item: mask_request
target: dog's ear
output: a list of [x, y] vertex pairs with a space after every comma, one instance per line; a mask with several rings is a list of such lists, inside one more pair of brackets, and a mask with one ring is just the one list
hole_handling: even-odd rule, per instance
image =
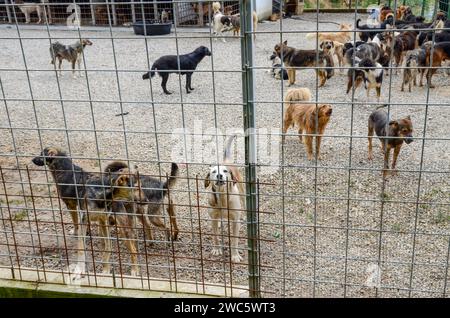
[[121, 186], [126, 186], [128, 185], [128, 181], [129, 179], [128, 175], [124, 174], [125, 175], [120, 175], [116, 180], [115, 185], [118, 186], [123, 187]]
[[233, 169], [230, 169], [229, 174], [230, 172], [231, 181], [232, 179], [233, 185], [234, 185], [239, 182], [239, 181], [233, 172]]
[[48, 156], [52, 157], [57, 156], [58, 152], [58, 150], [54, 148], [49, 148], [47, 151], [47, 156]]
[[389, 126], [395, 129], [398, 129], [399, 126], [398, 121], [394, 120], [393, 120], [389, 122]]
[[207, 188], [209, 187], [210, 183], [210, 173], [208, 173], [205, 178], [204, 183], [204, 187]]
[[285, 45], [287, 45], [287, 40], [286, 40], [282, 43]]
[[323, 48], [324, 42], [321, 42], [319, 47], [320, 47], [321, 50], [323, 50]]
[[409, 114], [406, 118], [406, 119], [411, 120], [411, 118]]

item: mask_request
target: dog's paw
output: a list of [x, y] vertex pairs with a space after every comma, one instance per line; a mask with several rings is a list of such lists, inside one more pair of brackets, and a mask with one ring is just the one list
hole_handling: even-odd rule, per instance
[[242, 262], [243, 258], [242, 257], [239, 253], [235, 253], [237, 254], [232, 255], [231, 260], [234, 263], [238, 263]]
[[71, 281], [73, 281], [80, 280], [85, 273], [85, 266], [80, 264], [72, 264], [70, 265], [69, 266], [69, 274]]
[[211, 252], [211, 255], [214, 256], [219, 256], [223, 254], [223, 252], [221, 248], [215, 247], [214, 247]]
[[132, 269], [131, 272], [131, 276], [139, 276], [139, 271], [136, 269]]

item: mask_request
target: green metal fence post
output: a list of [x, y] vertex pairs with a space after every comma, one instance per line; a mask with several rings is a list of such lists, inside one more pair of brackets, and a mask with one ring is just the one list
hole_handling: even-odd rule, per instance
[[254, 6], [252, 0], [240, 0], [242, 32], [243, 36], [241, 39], [242, 77], [243, 95], [243, 112], [245, 132], [246, 189], [247, 228], [248, 246], [249, 297], [260, 297], [258, 245], [258, 204], [257, 198], [256, 153], [256, 137], [255, 133], [256, 119], [254, 100], [255, 91], [254, 82], [254, 74], [253, 31], [252, 14]]

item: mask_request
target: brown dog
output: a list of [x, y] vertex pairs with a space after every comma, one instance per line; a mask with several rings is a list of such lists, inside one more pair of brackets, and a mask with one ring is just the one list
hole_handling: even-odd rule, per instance
[[[418, 32], [412, 30], [408, 30], [396, 36], [394, 36], [389, 32], [384, 33], [384, 35], [382, 43], [386, 44], [393, 52], [393, 56], [395, 60], [397, 68], [402, 65], [404, 57], [407, 51], [413, 50], [417, 48], [418, 43], [417, 42], [417, 38]], [[399, 71], [396, 69], [396, 73]]]
[[[317, 52], [316, 50], [300, 50], [287, 46], [287, 40], [274, 46], [274, 50], [276, 55], [282, 59], [287, 69], [289, 80], [289, 86], [295, 84], [296, 78], [296, 67], [321, 67], [332, 66], [331, 56], [322, 51]], [[333, 73], [333, 68], [321, 69], [315, 69], [320, 79], [320, 83], [319, 87], [322, 87], [325, 83], [327, 79], [331, 77]], [[316, 60], [318, 54], [318, 64]]]
[[[445, 60], [450, 60], [450, 42], [441, 42], [435, 44], [432, 49], [430, 44], [426, 49], [426, 66], [429, 67], [432, 61], [432, 68], [427, 70], [427, 84], [430, 89], [435, 87], [431, 82], [432, 77], [436, 72], [438, 67], [441, 67], [442, 62]], [[431, 51], [434, 53], [431, 55]], [[421, 81], [422, 84], [422, 78]]]
[[[317, 159], [321, 159], [320, 154], [320, 149], [321, 139], [332, 113], [332, 106], [328, 104], [313, 105], [315, 104], [290, 104], [286, 110], [284, 118], [282, 139], [284, 143], [284, 135], [287, 131], [289, 127], [297, 125], [301, 144], [304, 140], [307, 150], [308, 160], [313, 160], [313, 135], [316, 135], [316, 153]], [[305, 137], [303, 134], [304, 130], [307, 134]]]
[[387, 176], [389, 165], [390, 150], [394, 149], [394, 152], [392, 166], [392, 174], [396, 174], [395, 170], [397, 159], [404, 141], [408, 144], [413, 141], [412, 136], [413, 128], [410, 116], [404, 118], [399, 120], [389, 120], [388, 114], [384, 110], [378, 109], [371, 114], [368, 121], [368, 159], [373, 160], [372, 144], [372, 140], [374, 132], [375, 131], [381, 142], [381, 147], [384, 154], [384, 162], [383, 177]]
[[385, 5], [380, 9], [380, 13], [379, 18], [380, 22], [384, 22], [388, 17], [389, 16], [393, 16], [393, 10], [388, 6]]

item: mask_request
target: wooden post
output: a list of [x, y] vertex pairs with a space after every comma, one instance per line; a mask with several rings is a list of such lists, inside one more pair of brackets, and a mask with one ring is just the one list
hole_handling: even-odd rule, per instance
[[[10, 23], [13, 23], [11, 14], [10, 7], [8, 6], [6, 6], [6, 10], [9, 24]], [[8, 4], [8, 0], [5, 0], [5, 3]], [[11, 0], [11, 2], [12, 4], [12, 0]]]
[[131, 5], [131, 6], [132, 22], [135, 23], [136, 21], [136, 17], [135, 6], [133, 2]]
[[153, 4], [154, 18], [155, 20], [159, 20], [160, 18], [158, 13], [158, 9], [157, 2], [156, 0], [153, 0]]
[[116, 11], [116, 7], [114, 3], [114, 0], [111, 0], [112, 3], [111, 8], [113, 19], [113, 25], [117, 25], [117, 18]]
[[199, 26], [203, 26], [204, 24], [204, 17], [203, 6], [203, 2], [201, 2], [203, 1], [199, 2], [199, 8], [198, 15], [199, 13], [199, 18], [198, 22]]
[[96, 25], [95, 13], [95, 9], [93, 3], [92, 5], [92, 0], [89, 0], [90, 5], [91, 15], [92, 25], [96, 26], [94, 25]]

